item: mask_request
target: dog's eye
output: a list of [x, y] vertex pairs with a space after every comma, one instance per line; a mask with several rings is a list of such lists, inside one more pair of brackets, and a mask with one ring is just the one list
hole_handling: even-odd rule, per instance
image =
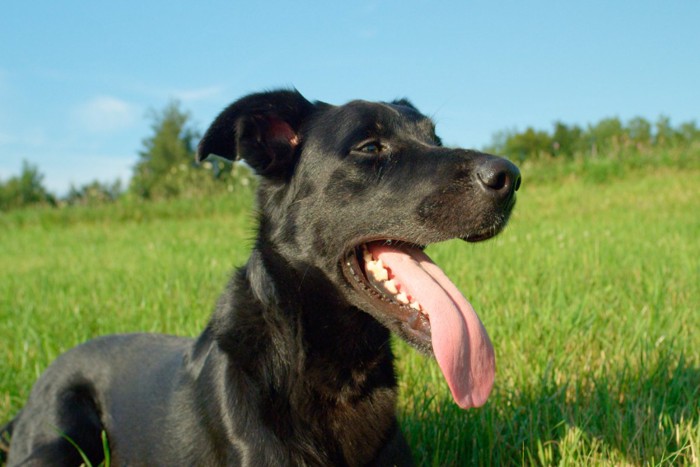
[[360, 152], [367, 154], [374, 155], [378, 155], [382, 152], [384, 148], [382, 144], [376, 141], [372, 141], [362, 144], [357, 150]]

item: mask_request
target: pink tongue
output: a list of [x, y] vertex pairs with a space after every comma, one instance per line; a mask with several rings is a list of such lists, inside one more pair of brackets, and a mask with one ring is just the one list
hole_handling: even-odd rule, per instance
[[420, 304], [430, 319], [433, 351], [456, 403], [462, 408], [479, 407], [485, 403], [491, 391], [495, 375], [495, 359], [493, 347], [486, 331], [471, 305], [435, 263], [420, 249], [404, 246], [399, 248], [380, 243], [372, 243], [367, 246], [375, 259], [381, 259], [385, 266], [389, 268], [400, 288]]

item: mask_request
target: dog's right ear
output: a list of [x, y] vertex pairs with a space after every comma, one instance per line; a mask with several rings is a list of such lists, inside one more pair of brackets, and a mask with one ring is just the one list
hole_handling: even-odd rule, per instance
[[259, 175], [274, 178], [285, 178], [292, 172], [298, 156], [296, 150], [301, 141], [300, 129], [304, 121], [313, 113], [315, 106], [295, 90], [282, 90], [252, 94], [235, 102], [225, 109], [212, 123], [199, 144], [197, 156], [198, 161], [205, 160], [211, 153], [230, 160], [244, 159]]

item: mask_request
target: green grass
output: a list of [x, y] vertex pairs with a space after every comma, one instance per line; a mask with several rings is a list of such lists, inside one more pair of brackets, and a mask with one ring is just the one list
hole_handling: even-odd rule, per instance
[[[511, 225], [498, 239], [474, 245], [456, 241], [430, 247], [428, 251], [473, 303], [495, 343], [498, 368], [496, 386], [488, 403], [481, 409], [462, 411], [453, 403], [437, 365], [396, 341], [401, 388], [400, 419], [418, 462], [425, 465], [507, 464], [582, 465], [697, 465], [700, 461], [700, 188], [698, 164], [680, 167], [629, 168], [621, 173], [603, 162], [577, 177], [524, 165], [525, 181]], [[247, 191], [220, 197], [149, 204], [125, 203], [102, 207], [11, 212], [0, 219], [0, 421], [9, 418], [23, 403], [34, 380], [57, 354], [95, 335], [129, 331], [148, 331], [196, 335], [203, 327], [233, 267], [246, 261], [252, 238], [251, 194]]]

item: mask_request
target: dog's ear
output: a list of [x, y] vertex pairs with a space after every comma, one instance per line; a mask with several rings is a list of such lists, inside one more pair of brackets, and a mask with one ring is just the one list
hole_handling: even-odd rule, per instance
[[289, 175], [296, 162], [297, 147], [301, 141], [300, 129], [304, 121], [313, 113], [315, 106], [294, 90], [281, 90], [254, 94], [244, 97], [227, 107], [212, 123], [199, 144], [197, 156], [198, 162], [207, 158], [211, 153], [230, 160], [243, 159], [260, 175], [273, 178], [278, 177], [283, 178]]
[[412, 102], [406, 98], [399, 98], [401, 99], [396, 99], [391, 102], [391, 104], [396, 105], [407, 107], [412, 109], [416, 111], [418, 111], [418, 109], [414, 106]]

